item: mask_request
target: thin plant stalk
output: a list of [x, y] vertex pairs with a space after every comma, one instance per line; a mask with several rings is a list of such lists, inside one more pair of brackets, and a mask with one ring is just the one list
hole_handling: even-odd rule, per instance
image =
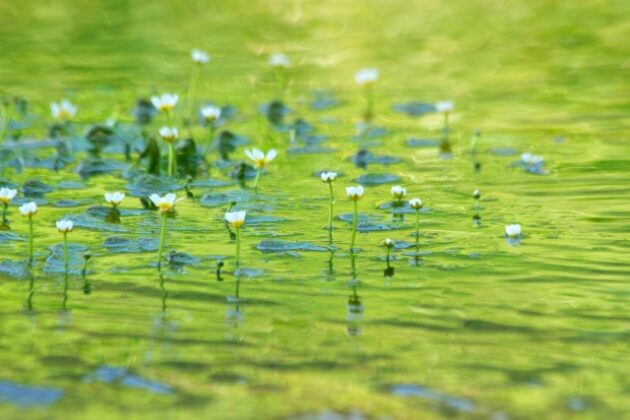
[[373, 109], [374, 103], [373, 90], [371, 85], [367, 85], [365, 89], [366, 89], [366, 108], [364, 118], [366, 122], [371, 122], [373, 118]]
[[157, 263], [158, 271], [161, 271], [162, 258], [163, 250], [165, 239], [166, 234], [167, 216], [166, 212], [164, 212], [161, 216], [162, 218], [159, 247], [158, 252], [158, 258]]
[[214, 124], [212, 123], [210, 124], [209, 133], [209, 137], [204, 153], [204, 158], [207, 156], [210, 151], [210, 149], [212, 145], [212, 141], [214, 137], [215, 129]]
[[169, 143], [169, 147], [168, 166], [168, 173], [169, 177], [170, 177], [174, 176], [176, 169], [175, 150], [174, 145], [173, 143]]
[[415, 223], [416, 231], [416, 246], [418, 246], [419, 242], [419, 227], [420, 215], [420, 211], [418, 208], [416, 211], [416, 219]]
[[2, 225], [7, 225], [8, 223], [7, 217], [8, 209], [8, 203], [3, 203], [2, 221]]
[[239, 298], [240, 290], [240, 228], [236, 228], [236, 263], [235, 267], [236, 267], [235, 273], [237, 277], [235, 293], [235, 297], [238, 299]]
[[201, 65], [194, 64], [192, 72], [187, 95], [188, 109], [188, 114], [190, 118], [191, 127], [194, 121], [194, 102], [195, 100], [198, 81], [201, 73]]
[[34, 225], [32, 215], [28, 215], [29, 231], [29, 258], [28, 262], [29, 266], [32, 266], [34, 258]]
[[448, 134], [449, 130], [449, 112], [444, 112], [444, 133], [447, 134]]
[[256, 176], [254, 182], [253, 188], [255, 193], [257, 194], [258, 190], [257, 189], [258, 184], [261, 173], [261, 168], [258, 168], [257, 171]]
[[334, 197], [333, 182], [328, 182], [329, 188], [330, 199], [329, 210], [328, 227], [329, 233], [329, 245], [332, 245], [333, 241], [332, 234], [333, 227], [332, 225], [333, 219]]
[[355, 200], [354, 202], [353, 200], [354, 206], [353, 220], [352, 227], [352, 233], [350, 251], [352, 253], [354, 253], [354, 248], [357, 229], [358, 219], [358, 201]]
[[69, 266], [69, 252], [68, 245], [67, 232], [63, 232], [64, 250], [64, 271], [67, 275], [68, 272]]

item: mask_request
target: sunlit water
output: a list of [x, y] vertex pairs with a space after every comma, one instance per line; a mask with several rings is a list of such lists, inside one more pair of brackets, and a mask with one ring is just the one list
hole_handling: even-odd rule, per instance
[[[184, 253], [184, 266], [167, 266], [161, 280], [155, 267], [159, 217], [143, 209], [137, 195], [124, 200], [120, 225], [106, 222], [100, 209], [103, 191], [130, 191], [135, 178], [121, 172], [83, 179], [75, 172], [86, 153], [78, 153], [61, 172], [31, 168], [16, 171], [14, 143], [2, 145], [2, 182], [23, 187], [25, 181], [36, 178], [49, 186], [36, 217], [36, 264], [31, 278], [26, 266], [27, 225], [13, 204], [8, 211], [12, 230], [0, 232], [0, 361], [0, 412], [4, 417], [279, 418], [621, 418], [629, 415], [629, 228], [628, 3], [616, 0], [492, 2], [461, 0], [448, 2], [372, 1], [183, 2], [177, 4], [110, 2], [4, 2], [0, 7], [0, 85], [4, 94], [24, 96], [30, 109], [11, 133], [24, 142], [47, 139], [50, 101], [67, 97], [79, 106], [75, 134], [113, 117], [129, 129], [135, 99], [171, 90], [185, 97], [192, 70], [189, 55], [192, 46], [209, 50], [213, 60], [202, 70], [197, 100], [233, 105], [238, 113], [224, 126], [264, 149], [275, 147], [280, 153], [260, 180], [258, 197], [231, 180], [228, 168], [212, 167], [210, 184], [202, 176], [190, 189], [195, 196], [177, 203], [178, 217], [169, 220], [166, 250]], [[310, 148], [284, 131], [273, 130], [258, 108], [278, 95], [277, 79], [265, 60], [274, 51], [284, 51], [292, 58], [283, 99], [292, 112], [285, 120], [306, 119], [325, 140]], [[352, 77], [358, 68], [377, 65], [382, 77], [375, 87], [375, 123], [385, 134], [354, 138], [365, 102]], [[222, 220], [229, 194], [237, 194], [237, 208], [248, 209], [250, 221], [243, 231], [240, 300], [235, 298], [234, 245]], [[393, 110], [394, 103], [429, 102], [453, 99], [457, 108], [450, 118], [451, 157], [439, 153], [443, 117], [433, 113], [417, 119]], [[349, 254], [351, 205], [342, 190], [366, 174], [390, 175], [384, 184], [368, 186], [358, 209], [363, 216], [354, 268]], [[424, 200], [418, 249], [414, 245], [414, 213], [394, 218], [387, 208], [394, 183]], [[58, 258], [50, 258], [51, 248], [62, 240], [53, 223], [66, 215], [80, 225], [71, 233], [72, 273], [65, 281]], [[339, 171], [333, 238], [336, 252], [328, 249], [328, 189], [314, 174], [324, 169]], [[395, 159], [358, 168], [350, 158], [360, 149]], [[339, 105], [316, 111], [310, 106], [316, 90], [327, 90]], [[544, 164], [529, 171], [517, 162], [524, 151], [544, 157]], [[518, 242], [503, 238], [505, 224], [521, 223], [524, 235]], [[388, 267], [381, 242], [386, 236], [398, 242]], [[91, 252], [87, 276], [80, 276], [83, 252]], [[204, 147], [208, 133], [197, 126], [192, 135]], [[474, 129], [481, 129], [475, 156], [470, 153]], [[42, 158], [55, 155], [50, 147], [33, 152]], [[245, 160], [242, 146], [230, 155], [234, 161]], [[146, 129], [153, 134], [164, 121], [162, 116]], [[470, 195], [477, 187], [482, 193], [478, 203]], [[104, 155], [124, 163], [121, 153]], [[184, 198], [183, 181], [173, 187]], [[225, 263], [218, 281], [216, 262]], [[188, 111], [182, 102], [177, 120]]]

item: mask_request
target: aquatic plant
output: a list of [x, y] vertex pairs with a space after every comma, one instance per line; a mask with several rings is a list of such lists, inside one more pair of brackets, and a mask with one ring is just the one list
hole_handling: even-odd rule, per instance
[[55, 102], [51, 103], [51, 114], [54, 119], [63, 122], [69, 121], [76, 116], [77, 112], [77, 107], [67, 100], [65, 99], [59, 102]]
[[236, 240], [236, 253], [235, 272], [238, 273], [240, 266], [240, 229], [244, 226], [246, 217], [246, 211], [238, 211], [234, 212], [225, 212], [225, 219], [231, 229], [235, 232]]
[[35, 202], [29, 202], [20, 206], [19, 209], [21, 215], [28, 218], [29, 230], [29, 265], [33, 265], [34, 251], [34, 230], [33, 217], [37, 212], [37, 206]]
[[166, 233], [168, 213], [174, 212], [175, 203], [179, 201], [174, 193], [169, 193], [161, 197], [157, 194], [152, 194], [149, 198], [157, 208], [161, 216], [160, 242], [159, 242], [157, 266], [159, 272], [161, 271], [162, 257]]
[[64, 258], [64, 271], [67, 275], [69, 267], [69, 251], [67, 235], [73, 230], [74, 226], [73, 222], [71, 220], [63, 219], [56, 222], [56, 227], [59, 232], [63, 234]]
[[359, 185], [355, 187], [346, 187], [346, 193], [348, 197], [353, 203], [354, 207], [353, 208], [352, 237], [351, 235], [350, 253], [354, 253], [354, 248], [356, 236], [358, 221], [358, 202], [364, 195], [364, 189], [362, 185]]
[[386, 248], [386, 267], [384, 271], [384, 276], [388, 278], [389, 278], [393, 277], [394, 273], [394, 268], [390, 265], [391, 257], [391, 250], [393, 249], [394, 245], [394, 241], [389, 238], [386, 238], [386, 239], [382, 241], [382, 245]]
[[329, 241], [329, 245], [332, 245], [332, 226], [334, 203], [334, 190], [333, 185], [338, 176], [337, 172], [324, 172], [320, 175], [322, 182], [323, 182], [329, 185], [329, 215], [328, 219]]
[[522, 233], [522, 229], [520, 224], [510, 224], [505, 226], [505, 236], [509, 238], [516, 238], [520, 237]]
[[109, 204], [114, 208], [116, 208], [121, 204], [125, 197], [125, 194], [120, 192], [105, 192], [104, 195], [105, 201]]
[[174, 127], [169, 127], [165, 126], [160, 128], [159, 133], [161, 137], [168, 145], [168, 176], [175, 176], [177, 169], [177, 160], [176, 160], [174, 143], [175, 143], [178, 137], [178, 129]]
[[365, 122], [371, 122], [374, 116], [373, 106], [374, 108], [373, 86], [379, 77], [379, 71], [375, 68], [366, 68], [358, 71], [355, 75], [355, 82], [365, 90], [365, 96], [366, 106], [363, 117]]
[[254, 191], [257, 192], [257, 188], [262, 169], [277, 156], [277, 152], [274, 148], [265, 153], [259, 149], [254, 148], [250, 150], [246, 148], [245, 153], [249, 159], [253, 161], [257, 170], [257, 171], [253, 187]]
[[7, 228], [8, 224], [7, 214], [8, 212], [8, 207], [10, 203], [17, 194], [17, 190], [13, 189], [5, 188], [0, 188], [0, 202], [3, 206], [2, 217], [2, 226]]
[[416, 245], [418, 245], [419, 241], [419, 229], [420, 211], [423, 207], [423, 203], [421, 199], [419, 198], [416, 198], [409, 200], [409, 203], [410, 207], [416, 211], [415, 227], [416, 231], [415, 235], [416, 237]]
[[156, 109], [161, 113], [165, 113], [168, 119], [170, 120], [170, 113], [175, 107], [180, 97], [176, 94], [165, 93], [159, 96], [151, 96], [151, 102]]
[[204, 156], [206, 156], [210, 149], [214, 135], [216, 121], [221, 117], [222, 108], [215, 106], [211, 105], [207, 105], [200, 108], [200, 113], [202, 117], [204, 122], [209, 129], [209, 136], [208, 141], [206, 145]]
[[435, 103], [436, 112], [443, 114], [444, 118], [444, 122], [443, 129], [445, 134], [448, 134], [449, 130], [449, 113], [454, 110], [454, 103], [450, 101], [443, 101]]
[[201, 68], [210, 61], [210, 56], [207, 52], [197, 49], [193, 49], [191, 52], [191, 58], [194, 65], [192, 70], [186, 98], [188, 107], [188, 114], [192, 124], [194, 119], [194, 115], [196, 92], [198, 83], [201, 73]]
[[291, 63], [290, 59], [286, 54], [282, 53], [274, 53], [269, 56], [268, 62], [271, 67], [275, 70], [276, 83], [278, 91], [278, 95], [281, 96], [286, 86], [286, 71], [289, 67]]

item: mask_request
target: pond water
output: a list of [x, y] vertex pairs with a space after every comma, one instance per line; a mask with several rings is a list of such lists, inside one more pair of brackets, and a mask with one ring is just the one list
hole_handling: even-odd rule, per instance
[[[0, 413], [3, 418], [322, 418], [622, 418], [630, 415], [629, 305], [630, 195], [628, 47], [630, 4], [624, 1], [332, 1], [127, 2], [123, 1], [34, 1], [0, 3], [0, 88], [4, 97], [24, 97], [28, 110], [4, 106], [0, 158], [0, 184], [20, 189], [8, 212], [10, 229], [0, 231]], [[194, 68], [189, 56], [193, 46], [211, 52], [211, 62], [201, 68], [193, 102], [234, 107], [218, 128], [236, 134], [224, 143], [235, 147], [226, 163], [212, 150], [206, 157], [210, 167], [184, 190], [185, 179], [147, 178], [147, 161], [137, 162], [144, 132], [153, 137], [166, 120], [162, 114], [140, 128], [132, 115], [137, 99], [165, 92], [179, 93], [181, 99], [171, 119], [204, 150], [209, 140], [208, 129], [182, 123], [191, 112], [186, 96]], [[171, 262], [155, 270], [161, 218], [139, 201], [153, 191], [178, 193], [177, 216], [168, 219], [165, 252]], [[280, 152], [261, 177], [256, 195], [248, 178], [245, 189], [229, 175], [234, 164], [247, 161], [243, 149], [253, 146]], [[230, 200], [249, 214], [243, 229], [239, 288], [236, 300], [235, 245], [222, 218]], [[364, 90], [353, 82], [356, 70], [378, 66], [380, 78], [373, 88], [374, 116], [370, 127], [357, 128], [365, 106]], [[417, 247], [413, 209], [391, 209], [390, 187], [399, 184], [424, 201]], [[355, 255], [349, 254], [353, 205], [343, 190], [357, 181], [364, 185]], [[72, 122], [51, 133], [50, 102], [67, 98], [79, 108]], [[34, 198], [40, 207], [35, 220], [35, 264], [28, 268], [28, 225], [17, 206]], [[328, 239], [328, 187], [316, 175], [323, 170], [336, 170], [333, 248]], [[97, 160], [83, 136], [94, 124], [113, 124]], [[62, 235], [55, 230], [55, 220], [71, 218], [69, 274], [64, 275]], [[120, 207], [120, 222], [113, 224], [102, 193], [117, 190], [129, 194]], [[261, 112], [271, 100], [280, 98], [287, 109], [273, 105], [285, 119], [274, 127]], [[431, 103], [453, 99], [446, 144], [443, 115], [435, 113]], [[292, 63], [286, 71], [271, 69], [266, 60], [274, 52], [286, 52]], [[520, 223], [521, 239], [505, 239], [505, 225]], [[390, 262], [385, 261], [384, 238], [395, 240]], [[92, 254], [85, 275], [81, 275], [84, 252]]]

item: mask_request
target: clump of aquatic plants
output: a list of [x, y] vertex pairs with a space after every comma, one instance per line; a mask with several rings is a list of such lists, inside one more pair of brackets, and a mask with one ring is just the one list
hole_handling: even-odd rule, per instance
[[364, 194], [364, 189], [362, 185], [346, 187], [346, 193], [348, 198], [352, 201], [353, 205], [352, 233], [350, 247], [349, 249], [351, 253], [354, 253], [356, 236], [359, 216], [358, 207], [358, 201], [363, 198]]
[[332, 245], [332, 235], [333, 225], [332, 227], [334, 204], [335, 200], [334, 191], [333, 185], [338, 176], [337, 172], [324, 172], [320, 175], [322, 182], [328, 184], [329, 192], [329, 208], [328, 223], [329, 241], [329, 245]]

